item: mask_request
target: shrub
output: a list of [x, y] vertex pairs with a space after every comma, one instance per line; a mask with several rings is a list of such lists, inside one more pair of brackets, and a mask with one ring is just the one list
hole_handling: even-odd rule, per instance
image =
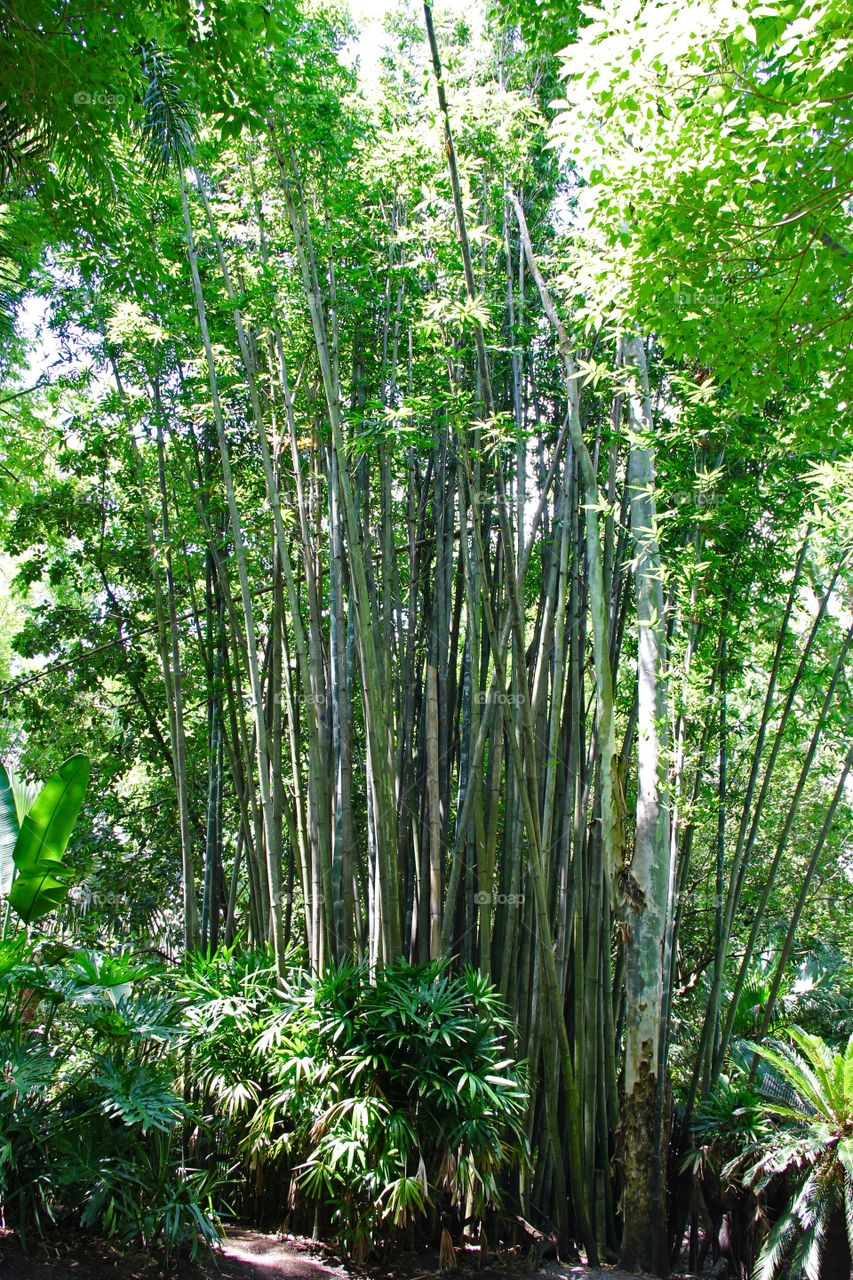
[[193, 1255], [219, 1238], [208, 1179], [183, 1166], [180, 1132], [190, 1117], [176, 1085], [179, 1008], [175, 1000], [154, 990], [163, 975], [123, 952], [71, 951], [55, 944], [32, 945], [20, 938], [0, 945], [0, 1051], [5, 1066], [0, 1084], [0, 1189], [5, 1215], [25, 1239], [31, 1229], [42, 1231], [46, 1222], [74, 1219], [124, 1243], [161, 1244], [167, 1254], [186, 1246]]
[[247, 1164], [295, 1165], [291, 1189], [328, 1208], [337, 1238], [359, 1262], [378, 1244], [424, 1215], [430, 1206], [469, 1208], [477, 1216], [499, 1201], [501, 1172], [524, 1154], [524, 1076], [511, 1054], [511, 1029], [493, 987], [473, 970], [454, 976], [443, 962], [417, 967], [399, 961], [371, 976], [364, 966], [340, 965], [316, 977], [299, 974], [279, 989], [266, 969], [218, 976], [202, 961], [181, 983], [196, 1078], [203, 1083], [220, 1121], [231, 1125]]

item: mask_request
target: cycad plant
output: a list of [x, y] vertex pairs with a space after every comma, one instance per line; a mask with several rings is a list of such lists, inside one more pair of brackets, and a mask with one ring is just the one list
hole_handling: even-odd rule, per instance
[[789, 1041], [751, 1047], [763, 1063], [761, 1113], [770, 1125], [760, 1147], [760, 1156], [743, 1178], [760, 1193], [774, 1180], [784, 1176], [791, 1191], [789, 1204], [770, 1230], [754, 1271], [754, 1280], [773, 1280], [782, 1273], [794, 1277], [804, 1274], [808, 1280], [850, 1280], [853, 1231], [853, 1035], [844, 1050], [835, 1051], [821, 1038], [794, 1026], [788, 1030]]
[[796, 962], [785, 967], [781, 974], [777, 972], [782, 956], [781, 947], [772, 939], [750, 966], [740, 990], [732, 1016], [732, 1042], [762, 1038], [767, 1032], [774, 1034], [793, 1024], [830, 1037], [850, 1032], [851, 1005], [850, 1000], [851, 972], [848, 964], [836, 948], [819, 943], [803, 953]]
[[691, 1259], [692, 1270], [700, 1271], [708, 1253], [713, 1249], [715, 1257], [724, 1223], [728, 1228], [730, 1260], [739, 1276], [746, 1276], [766, 1233], [765, 1204], [755, 1192], [743, 1186], [743, 1169], [763, 1147], [773, 1130], [761, 1109], [761, 1097], [757, 1085], [749, 1080], [747, 1071], [733, 1060], [730, 1074], [721, 1076], [714, 1091], [697, 1105], [691, 1126], [694, 1145], [683, 1158], [682, 1171], [690, 1170], [694, 1177], [693, 1208], [702, 1213], [706, 1226], [700, 1249], [698, 1235], [693, 1246], [697, 1251]]

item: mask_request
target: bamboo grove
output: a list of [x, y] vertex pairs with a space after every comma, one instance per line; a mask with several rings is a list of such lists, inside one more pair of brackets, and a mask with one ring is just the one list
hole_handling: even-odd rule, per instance
[[[691, 1211], [683, 1159], [694, 1113], [724, 1073], [744, 995], [773, 930], [778, 944], [760, 1033], [766, 1033], [803, 937], [836, 936], [849, 905], [850, 642], [849, 445], [834, 409], [844, 322], [826, 335], [809, 313], [767, 353], [753, 278], [735, 256], [714, 268], [741, 310], [751, 384], [737, 383], [697, 319], [694, 336], [665, 271], [637, 307], [621, 261], [593, 279], [575, 214], [583, 173], [572, 165], [570, 92], [554, 127], [557, 60], [514, 15], [496, 15], [476, 40], [461, 21], [414, 8], [394, 17], [393, 49], [365, 90], [340, 50], [343, 14], [277, 9], [263, 37], [234, 2], [193, 47], [179, 9], [136, 58], [136, 123], [114, 132], [100, 187], [71, 165], [41, 246], [27, 244], [29, 283], [50, 333], [36, 387], [24, 342], [6, 340], [2, 478], [5, 545], [17, 586], [8, 608], [16, 658], [5, 648], [4, 741], [27, 761], [87, 750], [94, 762], [93, 841], [80, 847], [79, 926], [133, 932], [169, 954], [269, 943], [281, 973], [301, 958], [316, 972], [352, 956], [378, 969], [400, 957], [476, 966], [506, 998], [530, 1080], [526, 1132], [534, 1158], [514, 1192], [522, 1214], [581, 1242], [592, 1260], [622, 1246], [623, 1264], [663, 1269]], [[847, 287], [829, 249], [830, 267], [800, 258], [815, 314]]]

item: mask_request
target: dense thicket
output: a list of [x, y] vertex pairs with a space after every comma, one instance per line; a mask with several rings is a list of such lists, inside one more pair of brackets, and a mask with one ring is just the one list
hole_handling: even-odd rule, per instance
[[[31, 0], [4, 10], [1, 130], [3, 330], [0, 441], [4, 591], [2, 755], [18, 774], [45, 777], [75, 751], [90, 756], [94, 776], [67, 856], [76, 887], [47, 930], [102, 947], [133, 944], [170, 961], [269, 948], [279, 975], [301, 964], [317, 978], [352, 960], [381, 984], [400, 962], [476, 967], [505, 1000], [528, 1076], [525, 1114], [507, 1116], [533, 1157], [519, 1175], [494, 1156], [506, 1203], [587, 1250], [663, 1273], [693, 1217], [693, 1248], [729, 1208], [726, 1186], [700, 1188], [689, 1161], [726, 1089], [753, 1088], [759, 1063], [745, 1047], [794, 1020], [831, 1039], [848, 1031], [850, 852], [851, 441], [846, 427], [851, 264], [849, 20], [842, 5], [611, 4], [570, 13], [520, 3], [477, 16], [395, 10], [382, 63], [360, 77], [351, 19], [322, 5], [225, 3], [204, 14], [180, 6], [121, 17], [84, 3], [73, 17]], [[437, 1178], [409, 1167], [424, 1139], [409, 1131], [401, 1175], [417, 1209]], [[358, 1246], [372, 1242], [371, 1187], [347, 1187]]]

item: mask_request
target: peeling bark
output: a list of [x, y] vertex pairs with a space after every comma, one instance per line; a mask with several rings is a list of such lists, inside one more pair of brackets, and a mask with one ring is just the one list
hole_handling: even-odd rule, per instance
[[667, 931], [671, 849], [666, 768], [667, 697], [665, 663], [664, 597], [655, 521], [652, 421], [644, 345], [638, 338], [625, 343], [625, 362], [634, 366], [638, 384], [629, 401], [631, 440], [628, 468], [631, 528], [635, 543], [638, 634], [637, 683], [637, 789], [636, 826], [632, 861], [623, 873], [626, 994], [625, 1037], [625, 1094], [622, 1118], [624, 1160], [623, 1235], [620, 1265], [664, 1276], [668, 1274], [662, 1073], [666, 1070], [660, 1056], [665, 951]]

